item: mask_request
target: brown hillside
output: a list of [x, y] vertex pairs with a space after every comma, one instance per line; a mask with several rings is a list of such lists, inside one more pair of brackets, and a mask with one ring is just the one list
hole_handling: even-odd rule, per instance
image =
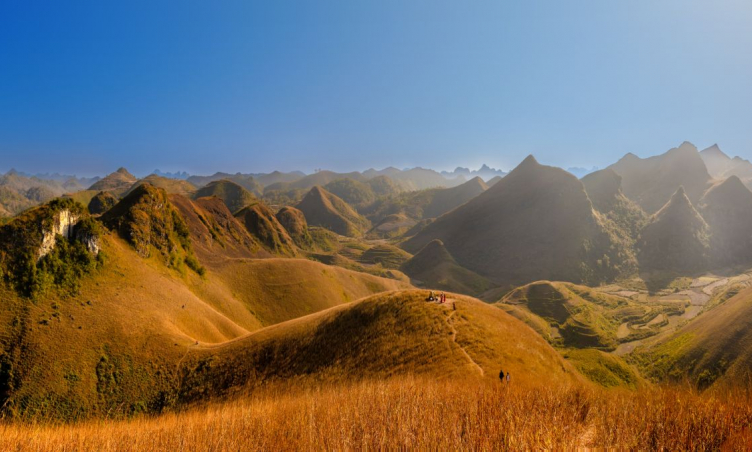
[[269, 251], [274, 254], [293, 256], [297, 255], [297, 248], [293, 240], [285, 229], [276, 218], [272, 210], [261, 202], [257, 202], [238, 211], [234, 216], [239, 220], [252, 236], [253, 236]]
[[490, 189], [463, 205], [437, 219], [403, 245], [408, 252], [417, 252], [433, 240], [439, 239], [460, 265], [490, 279], [503, 286], [515, 286], [543, 278], [568, 281], [597, 283], [631, 270], [634, 265], [620, 240], [607, 230], [596, 214], [581, 182], [574, 176], [561, 169], [540, 165], [531, 155], [516, 168]]
[[349, 381], [377, 377], [382, 378], [400, 375], [429, 375], [435, 378], [478, 378], [497, 379], [500, 368], [531, 381], [565, 382], [579, 380], [577, 373], [561, 359], [555, 351], [531, 329], [502, 311], [472, 298], [450, 295], [450, 302], [456, 306], [456, 311], [447, 306], [426, 302], [427, 291], [407, 291], [379, 295], [259, 331], [246, 337], [223, 345], [197, 348], [191, 351], [184, 364], [182, 400], [201, 400], [208, 396], [218, 396], [265, 381], [299, 379], [311, 379], [329, 381]]
[[667, 203], [671, 196], [679, 187], [683, 186], [690, 201], [696, 204], [710, 185], [710, 176], [696, 147], [690, 143], [684, 142], [681, 146], [672, 149], [663, 154], [643, 159], [632, 154], [628, 154], [616, 163], [608, 167], [622, 177], [622, 188], [626, 196], [637, 203], [648, 214], [654, 213]]
[[288, 233], [298, 247], [309, 249], [313, 246], [313, 240], [309, 232], [307, 221], [303, 213], [299, 209], [289, 206], [285, 206], [277, 212], [276, 217], [279, 222]]
[[631, 243], [636, 239], [640, 231], [647, 221], [647, 216], [637, 204], [627, 198], [621, 190], [621, 177], [611, 169], [606, 169], [590, 173], [581, 179], [587, 193], [592, 202], [595, 209], [614, 224], [619, 232]]
[[318, 186], [312, 188], [304, 198], [296, 207], [303, 212], [309, 225], [323, 227], [331, 230], [341, 235], [357, 237], [362, 235], [369, 228], [369, 222], [361, 216], [351, 207], [341, 199]]

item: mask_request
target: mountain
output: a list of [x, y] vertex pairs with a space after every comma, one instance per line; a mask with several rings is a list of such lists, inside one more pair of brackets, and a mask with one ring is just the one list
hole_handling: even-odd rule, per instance
[[410, 254], [394, 246], [386, 244], [378, 244], [366, 250], [360, 257], [359, 261], [362, 263], [374, 265], [380, 265], [384, 268], [393, 269], [398, 269], [401, 265], [412, 257]]
[[309, 225], [320, 226], [331, 230], [341, 235], [350, 236], [361, 236], [369, 227], [369, 222], [361, 216], [351, 207], [341, 199], [318, 186], [312, 188], [300, 203], [296, 207], [304, 214]]
[[376, 196], [388, 196], [400, 193], [403, 189], [399, 185], [386, 175], [380, 175], [368, 179], [366, 182]]
[[360, 206], [368, 205], [376, 200], [376, 195], [369, 184], [357, 181], [350, 178], [337, 179], [324, 185], [323, 188], [357, 209]]
[[441, 174], [448, 179], [453, 179], [461, 176], [468, 180], [479, 176], [482, 180], [487, 181], [495, 177], [502, 177], [508, 173], [498, 169], [492, 168], [485, 164], [484, 164], [477, 170], [472, 171], [468, 168], [458, 167], [452, 172], [442, 171]]
[[709, 226], [710, 236], [710, 247], [714, 264], [720, 266], [740, 264], [746, 264], [752, 262], [752, 216], [752, 192], [734, 175], [713, 186], [704, 194], [698, 205], [698, 209], [702, 216]]
[[468, 202], [439, 218], [402, 245], [408, 252], [416, 253], [434, 239], [439, 239], [460, 265], [481, 275], [502, 286], [515, 286], [543, 278], [563, 281], [598, 283], [630, 271], [634, 265], [620, 240], [607, 230], [595, 212], [582, 184], [577, 178], [561, 169], [541, 165], [530, 155], [516, 168], [492, 187]]
[[0, 176], [0, 216], [13, 216], [25, 210], [51, 200], [68, 192], [82, 189], [80, 182], [87, 180], [71, 178], [66, 180], [50, 179], [42, 179], [37, 176], [32, 176], [12, 170]]
[[591, 173], [581, 179], [594, 208], [608, 220], [614, 224], [619, 234], [630, 242], [630, 248], [647, 220], [647, 216], [637, 204], [627, 198], [620, 187], [622, 178], [611, 169], [606, 169]]
[[471, 298], [450, 294], [448, 304], [426, 303], [427, 291], [403, 291], [378, 295], [259, 331], [241, 339], [213, 347], [195, 347], [189, 352], [182, 366], [185, 376], [180, 401], [197, 401], [229, 395], [243, 388], [252, 388], [264, 381], [287, 380], [302, 384], [306, 381], [348, 381], [404, 375], [423, 375], [439, 379], [497, 379], [499, 366], [514, 375], [523, 375], [527, 381], [545, 381], [570, 382], [579, 381], [580, 377], [547, 343], [529, 328], [503, 311]]
[[400, 267], [400, 270], [410, 277], [415, 284], [431, 289], [442, 290], [474, 295], [479, 295], [493, 287], [493, 284], [483, 277], [458, 265], [440, 240], [433, 240]]
[[130, 187], [125, 193], [126, 195], [140, 185], [146, 183], [165, 190], [169, 194], [180, 194], [186, 196], [193, 194], [196, 190], [195, 186], [186, 180], [169, 178], [153, 174], [139, 180]]
[[275, 171], [267, 174], [261, 173], [253, 175], [262, 186], [265, 187], [272, 184], [282, 182], [293, 182], [306, 176], [305, 174], [299, 171], [284, 173], [279, 171]]
[[306, 249], [310, 249], [313, 245], [313, 240], [308, 228], [308, 224], [303, 212], [296, 208], [289, 206], [285, 206], [277, 212], [276, 217], [279, 222], [289, 234], [297, 246]]
[[357, 172], [345, 173], [338, 173], [326, 170], [322, 170], [303, 177], [292, 182], [279, 182], [265, 186], [265, 191], [272, 191], [307, 190], [316, 186], [324, 186], [334, 181], [342, 179], [349, 179], [359, 181], [364, 179], [361, 173]]
[[163, 172], [156, 168], [152, 173], [153, 174], [161, 177], [175, 179], [187, 180], [191, 175], [185, 171], [179, 172]]
[[222, 200], [231, 212], [237, 212], [242, 208], [258, 201], [254, 195], [242, 186], [229, 180], [221, 179], [222, 180], [212, 181], [195, 192], [194, 198], [208, 197], [215, 196]]
[[679, 187], [683, 186], [689, 199], [694, 203], [698, 202], [710, 184], [710, 176], [696, 147], [690, 143], [684, 142], [681, 146], [672, 149], [661, 155], [642, 159], [630, 153], [625, 156], [616, 163], [608, 167], [621, 176], [623, 193], [630, 199], [634, 201], [648, 214], [652, 214], [659, 210]]
[[235, 217], [243, 224], [250, 234], [254, 237], [268, 250], [274, 254], [293, 256], [297, 255], [297, 248], [293, 240], [285, 229], [277, 219], [273, 211], [267, 206], [261, 202], [256, 203], [245, 207], [235, 213]]
[[89, 190], [98, 191], [106, 191], [111, 192], [117, 196], [119, 196], [127, 191], [137, 182], [137, 178], [130, 173], [124, 168], [120, 167], [117, 171], [106, 176], [89, 187]]
[[700, 155], [703, 160], [710, 175], [714, 178], [722, 178], [728, 169], [732, 166], [732, 159], [722, 151], [717, 144], [715, 144], [701, 151], [700, 150]]
[[429, 205], [426, 206], [423, 211], [423, 218], [433, 218], [438, 217], [448, 212], [474, 198], [489, 188], [480, 176], [474, 178], [458, 186], [437, 191], [433, 197]]
[[100, 215], [104, 213], [111, 208], [116, 204], [117, 204], [118, 200], [111, 192], [100, 192], [92, 198], [88, 205], [88, 209], [90, 213], [96, 215]]
[[223, 180], [227, 180], [235, 183], [241, 186], [256, 196], [261, 196], [263, 193], [263, 185], [256, 180], [252, 175], [243, 174], [239, 173], [233, 174], [218, 172], [210, 176], [192, 176], [187, 179], [188, 182], [199, 188], [207, 185], [212, 182]]
[[664, 207], [652, 216], [643, 228], [637, 241], [638, 261], [641, 270], [665, 272], [684, 275], [691, 274], [707, 268], [709, 253], [708, 226], [693, 206], [686, 194], [683, 187], [680, 187], [669, 200]]

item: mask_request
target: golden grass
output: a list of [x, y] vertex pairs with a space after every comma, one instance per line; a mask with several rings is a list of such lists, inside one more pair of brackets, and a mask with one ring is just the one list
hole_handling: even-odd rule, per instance
[[497, 383], [468, 380], [439, 381], [406, 377], [395, 379], [297, 390], [288, 386], [277, 386], [233, 401], [155, 417], [144, 417], [128, 421], [97, 421], [65, 425], [46, 425], [0, 424], [0, 450], [61, 451], [86, 450], [110, 451], [129, 450], [211, 451], [262, 450], [355, 450], [412, 449], [431, 450], [510, 450], [596, 448], [651, 450], [740, 450], [752, 447], [752, 406], [749, 394], [699, 395], [682, 388], [647, 389], [637, 392], [598, 390], [577, 385], [563, 386], [525, 386], [514, 380], [509, 387]]

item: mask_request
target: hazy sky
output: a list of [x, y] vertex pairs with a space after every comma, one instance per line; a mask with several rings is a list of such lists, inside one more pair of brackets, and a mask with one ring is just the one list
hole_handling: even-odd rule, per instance
[[629, 151], [644, 156], [662, 152], [689, 139], [701, 148], [718, 142], [726, 152], [752, 158], [752, 4], [748, 1], [639, 0], [621, 1], [420, 1], [402, 0], [282, 1], [64, 1], [7, 0], [0, 3], [0, 172], [15, 167], [23, 171], [108, 172], [122, 165], [140, 174], [155, 168], [210, 173], [217, 170], [252, 172], [319, 168], [351, 170], [390, 166], [422, 166], [442, 169], [483, 164], [509, 169], [531, 152], [543, 163], [561, 166], [605, 166]]

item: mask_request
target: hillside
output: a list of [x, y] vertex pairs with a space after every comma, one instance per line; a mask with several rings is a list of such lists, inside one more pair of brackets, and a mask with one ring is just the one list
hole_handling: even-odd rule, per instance
[[369, 227], [369, 222], [361, 216], [351, 207], [341, 199], [318, 186], [312, 188], [296, 208], [303, 212], [309, 225], [323, 227], [331, 230], [341, 235], [357, 237], [362, 235]]
[[572, 175], [561, 169], [541, 165], [530, 155], [516, 168], [491, 188], [463, 205], [437, 219], [402, 245], [409, 252], [416, 253], [434, 239], [439, 239], [460, 265], [479, 274], [504, 287], [515, 286], [543, 278], [576, 282], [595, 283], [613, 278], [632, 269], [634, 265], [623, 243], [606, 229], [596, 214], [581, 182]]
[[111, 192], [117, 196], [120, 196], [127, 191], [137, 182], [137, 178], [127, 171], [126, 169], [121, 167], [117, 171], [110, 174], [99, 180], [89, 187], [89, 190], [100, 191], [106, 191]]
[[117, 204], [118, 200], [112, 193], [103, 191], [97, 194], [92, 198], [88, 204], [88, 209], [90, 213], [96, 215], [100, 215], [104, 213], [111, 208], [116, 204]]
[[752, 262], [752, 231], [750, 227], [752, 223], [752, 194], [737, 176], [732, 176], [711, 187], [704, 195], [698, 205], [698, 209], [702, 216], [709, 226], [710, 238], [711, 257], [714, 264], [718, 266], [745, 264]]
[[634, 201], [648, 214], [653, 214], [666, 204], [672, 195], [682, 185], [691, 203], [697, 203], [710, 184], [711, 179], [705, 164], [696, 147], [690, 143], [685, 143], [660, 155], [642, 159], [630, 153], [625, 156], [616, 163], [608, 167], [621, 176], [623, 193], [630, 199]]
[[224, 395], [243, 387], [255, 386], [264, 381], [297, 379], [301, 383], [307, 381], [350, 381], [376, 377], [383, 378], [401, 375], [427, 375], [441, 379], [483, 377], [496, 380], [500, 367], [516, 375], [524, 375], [527, 380], [555, 382], [577, 381], [578, 376], [547, 343], [526, 326], [502, 311], [472, 298], [450, 295], [456, 311], [445, 305], [425, 302], [427, 291], [407, 291], [378, 295], [259, 331], [241, 339], [220, 346], [198, 347], [191, 350], [183, 364], [183, 387], [180, 394], [180, 400], [203, 400], [207, 397]]
[[256, 238], [267, 250], [273, 254], [291, 256], [297, 256], [297, 248], [293, 240], [285, 229], [277, 219], [273, 211], [267, 206], [260, 202], [245, 207], [235, 213], [235, 216], [252, 236]]
[[254, 195], [242, 186], [229, 180], [221, 179], [222, 180], [212, 181], [195, 192], [194, 198], [208, 197], [215, 196], [222, 200], [231, 212], [236, 212], [245, 207], [258, 201]]
[[457, 292], [472, 295], [479, 295], [493, 287], [492, 283], [485, 278], [460, 266], [449, 253], [440, 240], [433, 240], [399, 268], [412, 279], [414, 283], [427, 288], [445, 291]]
[[703, 389], [717, 383], [731, 386], [738, 385], [745, 386], [752, 375], [752, 346], [752, 288], [747, 288], [679, 329], [671, 335], [661, 337], [658, 341], [636, 350], [636, 360], [649, 376], [657, 380], [688, 381]]
[[338, 197], [350, 205], [356, 208], [370, 204], [376, 200], [376, 195], [370, 185], [350, 178], [342, 178], [330, 182], [323, 186], [324, 189]]
[[653, 272], [667, 272], [682, 275], [692, 274], [707, 268], [709, 255], [708, 226], [696, 210], [686, 195], [684, 190], [681, 186], [663, 208], [653, 215], [643, 229], [637, 242], [637, 256], [641, 270]]
[[299, 209], [289, 206], [285, 206], [277, 212], [276, 217], [279, 222], [288, 233], [297, 246], [305, 249], [309, 249], [313, 246], [314, 242], [309, 230], [307, 221], [304, 215]]

